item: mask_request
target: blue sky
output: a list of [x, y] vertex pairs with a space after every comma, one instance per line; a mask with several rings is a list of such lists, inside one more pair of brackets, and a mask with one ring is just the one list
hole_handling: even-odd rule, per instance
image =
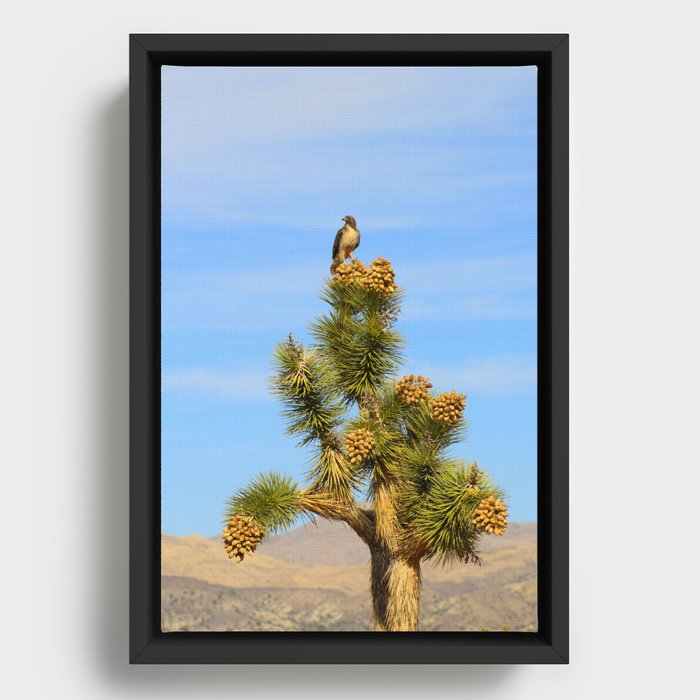
[[430, 376], [436, 390], [456, 389], [467, 395], [468, 436], [454, 451], [459, 458], [476, 459], [507, 492], [512, 520], [536, 520], [536, 67], [451, 68], [247, 68], [162, 67], [162, 530], [172, 534], [213, 534], [219, 531], [226, 498], [261, 470], [278, 469], [302, 480], [310, 456], [286, 435], [279, 404], [268, 391], [272, 347], [290, 332], [308, 342], [308, 323], [325, 309], [317, 295], [329, 268], [333, 238], [346, 213], [355, 216], [363, 237], [357, 256], [368, 263], [379, 255], [391, 260], [405, 296], [399, 327], [406, 340], [404, 372]]

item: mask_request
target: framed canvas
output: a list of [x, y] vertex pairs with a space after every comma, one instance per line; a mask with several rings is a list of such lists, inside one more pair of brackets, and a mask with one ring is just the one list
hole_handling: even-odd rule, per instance
[[568, 36], [542, 35], [131, 35], [130, 43], [130, 663], [451, 663], [568, 663]]

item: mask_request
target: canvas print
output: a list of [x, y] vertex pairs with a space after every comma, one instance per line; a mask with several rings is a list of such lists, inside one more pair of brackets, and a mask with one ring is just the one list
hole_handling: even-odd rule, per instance
[[161, 96], [161, 629], [169, 633], [200, 631], [537, 631], [537, 69], [533, 67], [163, 67]]

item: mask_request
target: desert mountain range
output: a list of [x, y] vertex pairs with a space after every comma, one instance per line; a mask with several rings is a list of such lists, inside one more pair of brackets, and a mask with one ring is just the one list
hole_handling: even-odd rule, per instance
[[[189, 631], [370, 631], [369, 558], [365, 545], [344, 524], [319, 521], [266, 539], [254, 555], [237, 564], [227, 558], [220, 539], [198, 536], [161, 536], [162, 628], [165, 632]], [[536, 524], [516, 523], [510, 525], [504, 537], [482, 537], [482, 567], [458, 563], [445, 565], [425, 563], [422, 570], [424, 583], [421, 601], [421, 630], [460, 631], [497, 630], [536, 631]]]

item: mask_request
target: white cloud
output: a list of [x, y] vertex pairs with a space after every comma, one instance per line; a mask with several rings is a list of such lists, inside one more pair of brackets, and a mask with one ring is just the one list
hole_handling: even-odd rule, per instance
[[[241, 271], [234, 273], [212, 272], [172, 273], [163, 276], [163, 320], [166, 327], [172, 328], [193, 323], [205, 323], [213, 327], [240, 323], [249, 328], [271, 328], [280, 326], [280, 321], [291, 328], [300, 324], [305, 327], [312, 316], [324, 309], [317, 297], [327, 270], [325, 266], [313, 265]], [[398, 281], [405, 293], [401, 319], [405, 321], [436, 320], [531, 320], [536, 318], [536, 260], [534, 255], [514, 255], [495, 258], [454, 260], [448, 262], [402, 265]]]
[[529, 108], [536, 98], [535, 68], [531, 67], [376, 67], [292, 68], [268, 67], [208, 68], [164, 67], [162, 73], [162, 94], [164, 131], [186, 146], [194, 139], [200, 143], [213, 143], [233, 139], [243, 142], [254, 140], [283, 142], [290, 137], [317, 137], [331, 133], [360, 134], [385, 129], [397, 130], [454, 123], [493, 125], [502, 120], [517, 126], [517, 117], [522, 109], [517, 101], [525, 99]]
[[190, 298], [197, 293], [214, 300], [223, 299], [234, 301], [248, 301], [251, 294], [260, 295], [287, 293], [291, 291], [305, 292], [312, 288], [316, 290], [320, 285], [319, 270], [314, 266], [297, 266], [241, 271], [233, 273], [215, 272], [172, 273], [166, 277], [169, 288], [168, 294], [183, 294]]
[[456, 390], [463, 393], [495, 394], [499, 395], [529, 392], [537, 387], [537, 356], [533, 353], [520, 355], [507, 355], [471, 360], [459, 365], [437, 365], [422, 367], [417, 361], [405, 364], [409, 371], [414, 371], [410, 367], [419, 367], [422, 374], [429, 377], [436, 390]]
[[193, 368], [166, 370], [162, 372], [162, 386], [173, 389], [183, 389], [194, 392], [200, 392], [204, 394], [238, 398], [255, 398], [270, 397], [269, 374], [253, 371], [225, 372], [199, 367]]
[[[190, 217], [207, 227], [228, 222], [272, 224], [285, 216], [299, 226], [327, 225], [328, 218], [351, 206], [355, 214], [376, 212], [383, 218], [408, 217], [414, 222], [427, 218], [426, 225], [445, 225], [434, 214], [455, 210], [505, 213], [504, 205], [534, 206], [536, 81], [533, 67], [495, 68], [295, 68], [170, 68], [163, 71], [163, 211], [166, 216]], [[498, 137], [515, 132], [522, 136], [501, 141]]]
[[461, 291], [479, 291], [483, 294], [518, 290], [533, 289], [536, 285], [537, 256], [531, 254], [523, 254], [488, 258], [455, 260], [427, 263], [402, 265], [400, 285], [408, 289], [415, 289], [417, 294], [436, 293], [452, 295]]
[[403, 266], [401, 274], [401, 285], [406, 291], [402, 318], [407, 321], [428, 320], [531, 320], [536, 318], [537, 311], [536, 304], [537, 264], [535, 255], [515, 255], [473, 260], [454, 260], [447, 262]]
[[531, 321], [537, 319], [536, 300], [528, 298], [515, 299], [493, 295], [482, 295], [465, 297], [456, 296], [451, 298], [449, 304], [439, 301], [408, 301], [404, 304], [401, 318], [405, 321], [447, 321], [458, 322], [479, 320], [484, 321]]

